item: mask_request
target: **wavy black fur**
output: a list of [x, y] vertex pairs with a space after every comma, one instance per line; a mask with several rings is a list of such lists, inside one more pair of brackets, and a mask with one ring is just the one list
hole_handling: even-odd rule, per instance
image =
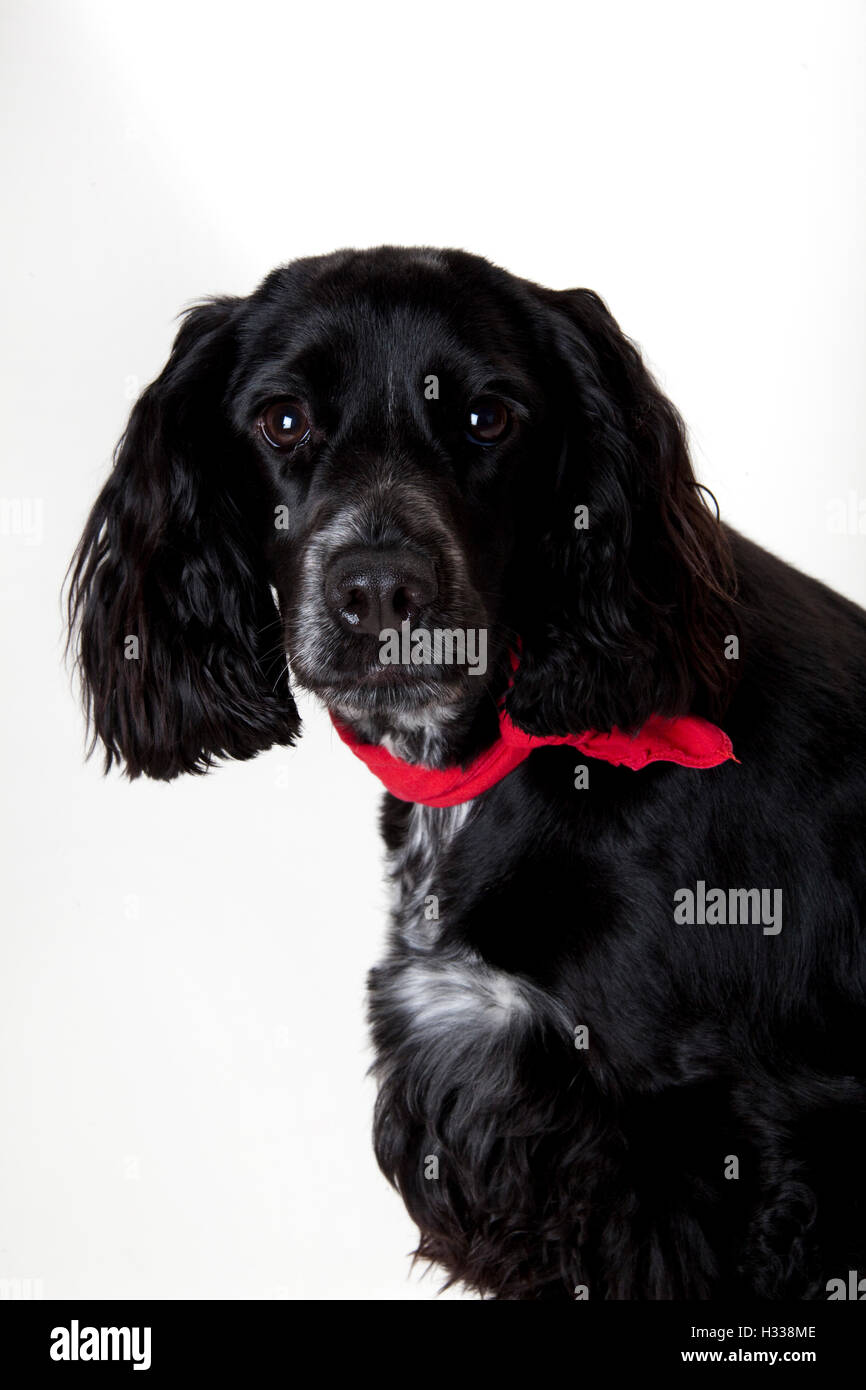
[[[382, 823], [399, 894], [387, 957], [371, 974], [370, 1005], [379, 1089], [375, 1151], [420, 1229], [419, 1253], [487, 1297], [568, 1300], [579, 1285], [599, 1299], [819, 1298], [853, 1267], [866, 1276], [866, 1023], [862, 921], [866, 896], [866, 614], [720, 524], [695, 481], [681, 420], [599, 298], [588, 290], [549, 292], [461, 252], [381, 250], [302, 260], [273, 273], [249, 299], [217, 299], [189, 313], [164, 372], [139, 401], [73, 563], [70, 612], [94, 734], [131, 775], [170, 777], [293, 740], [299, 728], [285, 667], [372, 740], [387, 737], [409, 756], [439, 765], [467, 759], [491, 739], [511, 648], [521, 639], [521, 665], [507, 704], [516, 723], [537, 734], [640, 726], [650, 713], [706, 713], [730, 733], [739, 763], [699, 772], [659, 763], [637, 774], [592, 761], [588, 789], [575, 790], [573, 750], [542, 749], [464, 813], [419, 811], [388, 797]], [[382, 690], [364, 682], [373, 649], [329, 610], [322, 581], [335, 559], [353, 544], [425, 556], [439, 578], [427, 625], [485, 624], [492, 635], [487, 680], [443, 670]], [[704, 880], [710, 886], [782, 890], [783, 927], [675, 925], [674, 893]], [[292, 455], [275, 455], [256, 425], [265, 403], [286, 396], [305, 401], [313, 429]], [[511, 403], [514, 427], [496, 447], [480, 449], [462, 429], [468, 399], [494, 389]], [[433, 894], [440, 908], [434, 929], [424, 924], [422, 906]], [[434, 405], [421, 389], [431, 371], [443, 388]], [[574, 1047], [575, 1026], [588, 1027], [589, 1048]], [[573, 526], [578, 505], [589, 507], [588, 529]], [[139, 637], [140, 659], [126, 659], [128, 636]]]

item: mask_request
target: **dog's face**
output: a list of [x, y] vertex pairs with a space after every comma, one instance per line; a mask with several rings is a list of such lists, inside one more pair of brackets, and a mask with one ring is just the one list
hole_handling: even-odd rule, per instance
[[[304, 262], [277, 273], [247, 307], [239, 326], [240, 352], [226, 398], [232, 425], [252, 450], [267, 500], [264, 548], [270, 576], [279, 596], [285, 641], [295, 679], [345, 715], [386, 715], [395, 725], [448, 718], [479, 699], [514, 639], [507, 584], [517, 544], [522, 496], [538, 478], [549, 412], [536, 368], [543, 347], [527, 307], [490, 266], [466, 255], [390, 251]], [[431, 642], [414, 641], [415, 661], [382, 661], [384, 636], [406, 628], [410, 639], [425, 632]], [[453, 635], [434, 649], [435, 633]]]
[[586, 290], [551, 292], [462, 252], [383, 248], [302, 260], [275, 272], [247, 299], [216, 299], [188, 313], [165, 370], [138, 402], [73, 564], [69, 615], [80, 632], [80, 665], [95, 732], [133, 776], [205, 770], [216, 756], [248, 757], [274, 742], [292, 742], [299, 726], [286, 672], [371, 736], [421, 726], [453, 729], [452, 756], [473, 736], [483, 743], [516, 650], [521, 663], [507, 700], [512, 719], [538, 734], [637, 725], [652, 712], [681, 713], [721, 697], [728, 672], [723, 658], [728, 567], [725, 539], [695, 486], [680, 421], [597, 296]]

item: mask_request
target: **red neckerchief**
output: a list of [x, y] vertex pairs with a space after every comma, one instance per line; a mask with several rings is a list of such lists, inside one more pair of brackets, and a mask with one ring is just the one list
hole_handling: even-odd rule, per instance
[[654, 761], [669, 761], [688, 768], [707, 769], [735, 759], [730, 738], [715, 725], [697, 715], [668, 718], [652, 715], [635, 736], [615, 729], [608, 733], [591, 731], [563, 736], [534, 736], [519, 730], [501, 707], [499, 738], [465, 767], [455, 766], [444, 769], [433, 769], [401, 760], [379, 745], [363, 742], [332, 714], [332, 721], [341, 739], [363, 761], [393, 795], [402, 800], [440, 808], [467, 802], [497, 784], [539, 747], [571, 746], [590, 757], [638, 771]]

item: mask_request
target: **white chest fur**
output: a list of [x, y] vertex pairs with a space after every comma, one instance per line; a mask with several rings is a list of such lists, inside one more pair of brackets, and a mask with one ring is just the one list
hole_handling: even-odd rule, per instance
[[440, 909], [445, 892], [448, 856], [457, 838], [472, 816], [474, 803], [467, 802], [453, 807], [437, 808], [416, 804], [410, 810], [406, 837], [399, 849], [390, 856], [389, 867], [394, 893], [393, 909], [396, 928], [402, 941], [419, 950], [432, 950], [440, 938]]
[[449, 808], [412, 807], [404, 843], [391, 855], [388, 863], [394, 891], [394, 940], [386, 976], [380, 976], [380, 987], [387, 995], [387, 1007], [398, 1010], [415, 1038], [441, 1038], [450, 1031], [488, 1033], [519, 1021], [528, 1021], [540, 1011], [549, 1012], [549, 1004], [531, 982], [488, 964], [468, 945], [443, 944], [442, 931], [453, 895], [448, 892], [449, 858], [479, 807], [476, 801]]

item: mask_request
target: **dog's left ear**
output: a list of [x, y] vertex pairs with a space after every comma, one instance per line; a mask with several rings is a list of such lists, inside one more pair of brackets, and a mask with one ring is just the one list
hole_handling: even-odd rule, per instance
[[549, 326], [548, 392], [551, 414], [548, 465], [541, 468], [518, 564], [529, 582], [514, 586], [522, 646], [520, 665], [506, 706], [514, 722], [531, 733], [562, 735], [587, 729], [637, 729], [653, 713], [672, 716], [692, 712], [718, 718], [727, 703], [736, 663], [725, 660], [725, 636], [733, 631], [733, 564], [726, 535], [694, 478], [683, 422], [597, 295], [584, 289], [556, 292], [537, 288]]
[[138, 399], [115, 455], [114, 467], [91, 513], [71, 566], [69, 596], [70, 634], [78, 649], [78, 663], [90, 727], [106, 751], [106, 771], [114, 761], [125, 764], [128, 775], [168, 780], [184, 772], [205, 772], [217, 758], [247, 759], [273, 744], [292, 744], [301, 724], [289, 687], [279, 616], [273, 599], [263, 552], [264, 510], [244, 443], [230, 430], [224, 397], [236, 353], [236, 332], [244, 301], [218, 298], [188, 311], [164, 370]]

